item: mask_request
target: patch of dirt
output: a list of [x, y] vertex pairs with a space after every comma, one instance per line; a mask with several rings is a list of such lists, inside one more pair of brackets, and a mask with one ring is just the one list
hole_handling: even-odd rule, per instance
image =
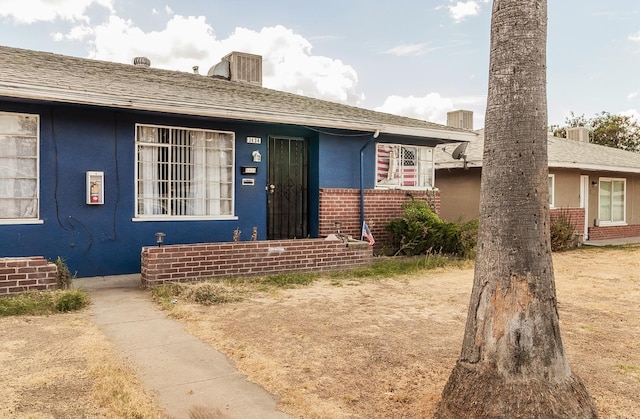
[[[191, 332], [228, 355], [242, 372], [276, 396], [280, 408], [299, 418], [430, 418], [460, 351], [474, 269], [437, 269], [418, 275], [380, 281], [322, 280], [312, 286], [256, 296], [250, 300], [208, 307], [177, 302], [172, 312]], [[553, 255], [563, 343], [572, 368], [584, 381], [597, 403], [601, 418], [640, 418], [640, 246], [623, 248], [586, 249]], [[0, 326], [0, 417], [72, 418], [113, 417], [113, 413], [101, 408], [91, 395], [92, 378], [88, 371], [92, 350], [109, 345], [85, 312], [44, 317], [1, 318]]]
[[84, 313], [49, 316], [28, 316], [4, 318], [0, 319], [0, 405], [0, 417], [13, 418], [76, 418], [103, 417], [105, 413], [92, 399], [92, 380], [89, 364], [94, 345], [100, 342], [101, 336], [94, 326], [84, 318]]
[[[276, 396], [282, 409], [302, 418], [431, 418], [437, 401], [460, 352], [474, 270], [470, 269], [445, 269], [397, 279], [367, 282], [324, 280], [310, 287], [284, 291], [243, 302], [207, 307], [179, 303], [173, 313], [187, 325], [191, 332], [220, 349], [234, 360], [239, 369]], [[586, 249], [553, 255], [563, 343], [574, 372], [581, 377], [596, 400], [601, 418], [640, 418], [640, 246], [618, 249]]]

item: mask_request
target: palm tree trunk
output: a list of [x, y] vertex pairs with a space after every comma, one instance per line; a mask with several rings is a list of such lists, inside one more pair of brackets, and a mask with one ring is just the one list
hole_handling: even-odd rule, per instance
[[580, 379], [573, 374], [564, 351], [559, 328], [549, 231], [547, 141], [546, 64], [547, 0], [494, 0], [491, 28], [491, 43], [488, 100], [487, 104], [481, 190], [479, 241], [474, 280], [461, 355], [443, 392], [436, 418], [597, 418], [594, 402]]

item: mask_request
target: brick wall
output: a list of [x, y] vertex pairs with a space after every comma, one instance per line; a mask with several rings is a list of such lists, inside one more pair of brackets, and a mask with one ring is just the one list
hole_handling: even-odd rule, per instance
[[57, 288], [57, 268], [55, 264], [48, 261], [43, 256], [33, 256], [35, 257], [5, 258], [0, 258], [0, 296], [38, 290], [51, 290]]
[[564, 214], [569, 217], [575, 229], [575, 233], [579, 236], [580, 241], [584, 240], [585, 208], [555, 208], [550, 210], [550, 217], [552, 222], [557, 219], [560, 214]]
[[589, 238], [588, 236], [589, 241], [615, 239], [619, 238], [640, 237], [640, 225], [628, 225], [624, 226], [611, 226], [589, 227]]
[[293, 239], [287, 240], [257, 241], [171, 245], [160, 247], [143, 247], [141, 257], [141, 280], [143, 286], [153, 286], [168, 282], [183, 282], [209, 279], [216, 277], [228, 277], [260, 275], [288, 272], [326, 271], [350, 267], [367, 266], [373, 262], [373, 251], [367, 242], [350, 242], [348, 246], [339, 240], [311, 239]]
[[[440, 210], [440, 191], [372, 190], [365, 190], [364, 195], [364, 205], [365, 219], [376, 241], [374, 248], [377, 252], [382, 252], [384, 248], [391, 245], [391, 234], [385, 230], [386, 224], [393, 219], [401, 218], [403, 214], [402, 205], [406, 202], [410, 201], [412, 196], [416, 199], [428, 200], [438, 215]], [[352, 235], [354, 239], [359, 239], [361, 235], [360, 216], [360, 191], [356, 189], [320, 189], [319, 219], [319, 237], [325, 237], [336, 232], [335, 222], [339, 220], [342, 224], [341, 230], [343, 234]]]

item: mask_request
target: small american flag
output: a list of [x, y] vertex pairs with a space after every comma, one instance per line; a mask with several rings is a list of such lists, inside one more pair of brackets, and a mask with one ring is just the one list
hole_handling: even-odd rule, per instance
[[369, 243], [370, 246], [374, 246], [375, 242], [373, 235], [372, 235], [370, 230], [366, 223], [367, 222], [363, 222], [362, 233], [362, 240], [367, 239]]

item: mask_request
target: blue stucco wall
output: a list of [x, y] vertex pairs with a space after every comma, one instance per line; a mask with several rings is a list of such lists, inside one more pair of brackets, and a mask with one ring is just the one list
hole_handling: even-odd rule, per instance
[[375, 141], [370, 141], [372, 136], [365, 134], [356, 137], [322, 134], [320, 138], [319, 161], [319, 188], [360, 188], [360, 175], [361, 171], [360, 158], [360, 153], [364, 146], [363, 154], [364, 158], [362, 168], [364, 176], [364, 188], [369, 189], [374, 187], [375, 166], [374, 162], [375, 156]]
[[[304, 137], [309, 140], [310, 233], [314, 238], [318, 231], [318, 191], [321, 186], [359, 187], [358, 178], [344, 168], [330, 177], [319, 169], [327, 158], [341, 168], [350, 164], [336, 164], [337, 159], [352, 159], [351, 152], [334, 154], [343, 147], [336, 139], [327, 138], [327, 151], [322, 147], [318, 132], [300, 127], [289, 127], [264, 124], [253, 124], [85, 107], [11, 102], [0, 102], [0, 111], [40, 114], [40, 214], [41, 224], [0, 224], [0, 256], [19, 256], [42, 255], [49, 259], [64, 258], [71, 270], [81, 277], [111, 275], [139, 272], [141, 247], [155, 244], [155, 232], [163, 231], [166, 244], [231, 241], [236, 227], [242, 231], [241, 240], [249, 240], [253, 226], [258, 227], [258, 240], [266, 239], [267, 139], [269, 135]], [[195, 221], [132, 221], [134, 210], [135, 123], [143, 123], [233, 131], [236, 136], [235, 211], [237, 220]], [[103, 171], [105, 183], [104, 205], [87, 205], [85, 194], [85, 171]], [[239, 171], [242, 165], [258, 166], [258, 176], [242, 176]], [[262, 163], [252, 163], [251, 155], [252, 150], [259, 150], [263, 157]], [[262, 137], [262, 145], [246, 144], [246, 136]], [[254, 177], [255, 186], [242, 186], [242, 177]]]

